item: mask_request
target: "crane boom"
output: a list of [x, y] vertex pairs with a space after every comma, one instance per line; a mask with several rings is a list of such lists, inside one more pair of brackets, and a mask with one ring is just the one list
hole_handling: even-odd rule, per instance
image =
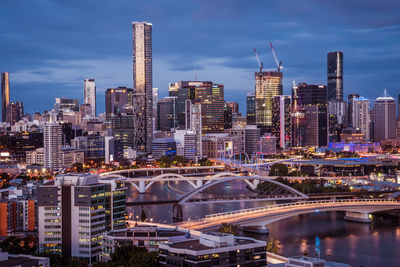
[[256, 49], [257, 48], [254, 48], [254, 52], [260, 69], [260, 72], [262, 72], [263, 67], [263, 63], [261, 62], [257, 52]]
[[275, 62], [277, 66], [278, 71], [280, 71], [282, 67], [282, 62], [279, 62], [279, 61], [276, 54], [271, 41], [269, 41], [269, 44], [272, 51]]

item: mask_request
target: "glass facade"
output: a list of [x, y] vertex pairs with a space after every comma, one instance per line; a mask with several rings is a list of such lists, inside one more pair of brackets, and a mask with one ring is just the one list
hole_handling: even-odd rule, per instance
[[327, 71], [328, 97], [328, 101], [336, 100], [337, 101], [343, 101], [343, 52], [330, 52], [327, 56]]
[[264, 129], [271, 129], [272, 125], [272, 104], [274, 96], [282, 95], [282, 80], [283, 76], [282, 72], [274, 71], [267, 71], [265, 72], [255, 72], [255, 78], [256, 82], [255, 89], [256, 118], [256, 124]]

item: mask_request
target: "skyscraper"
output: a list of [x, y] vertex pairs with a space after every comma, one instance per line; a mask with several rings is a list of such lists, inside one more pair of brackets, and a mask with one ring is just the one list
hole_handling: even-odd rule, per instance
[[348, 125], [351, 126], [352, 126], [353, 122], [352, 123], [353, 114], [352, 116], [353, 108], [353, 99], [358, 98], [361, 96], [358, 94], [349, 94], [348, 97]]
[[276, 138], [277, 143], [281, 148], [285, 148], [290, 147], [292, 142], [291, 137], [291, 96], [287, 95], [280, 95], [274, 97], [273, 101], [272, 118], [272, 133]]
[[151, 153], [152, 149], [153, 129], [153, 103], [152, 98], [153, 94], [152, 79], [152, 24], [145, 22], [132, 22], [133, 36], [133, 75], [134, 103], [133, 107], [135, 116], [135, 125], [134, 129], [135, 143], [135, 149], [140, 153]]
[[96, 91], [95, 80], [93, 79], [85, 79], [84, 82], [84, 104], [90, 104], [91, 109], [91, 113], [90, 115], [94, 117], [96, 116]]
[[180, 81], [175, 84], [178, 95], [176, 103], [176, 112], [178, 119], [178, 124], [180, 129], [187, 129], [186, 116], [188, 104], [186, 102], [188, 99], [193, 104], [196, 102], [201, 103], [202, 117], [202, 122], [203, 134], [223, 132], [224, 128], [224, 86], [221, 84], [214, 84], [210, 81]]
[[387, 94], [386, 89], [383, 94], [375, 100], [374, 109], [374, 138], [376, 142], [379, 142], [386, 139], [392, 139], [396, 137], [396, 104], [395, 99]]
[[327, 56], [327, 79], [328, 97], [328, 101], [336, 100], [337, 101], [343, 101], [343, 52], [329, 52]]
[[276, 71], [264, 71], [262, 72], [255, 72], [255, 79], [256, 83], [255, 85], [256, 123], [262, 130], [262, 134], [266, 131], [270, 130], [272, 126], [272, 106], [273, 98], [278, 95], [282, 95], [282, 72]]
[[353, 98], [352, 105], [353, 109], [352, 113], [353, 119], [352, 117], [353, 127], [354, 128], [364, 134], [365, 140], [370, 140], [370, 100], [363, 97]]
[[123, 113], [127, 113], [127, 110], [132, 110], [133, 100], [133, 89], [124, 87], [118, 87], [116, 88], [111, 88], [106, 90], [105, 96], [106, 116], [114, 115]]
[[255, 107], [255, 94], [251, 92], [247, 94], [246, 99], [246, 119], [247, 125], [254, 125], [256, 122], [256, 117], [255, 119], [256, 114]]
[[5, 122], [7, 118], [7, 111], [6, 109], [9, 103], [10, 99], [9, 79], [9, 74], [8, 72], [5, 72], [1, 73], [1, 94], [2, 112], [2, 121]]
[[297, 87], [293, 90], [297, 92], [298, 102], [305, 111], [305, 117], [307, 122], [306, 137], [306, 142], [305, 142], [307, 146], [319, 146], [319, 147], [328, 145], [328, 124], [327, 101], [327, 87], [323, 85], [316, 85], [304, 83], [299, 83]]
[[44, 136], [43, 140], [44, 146], [44, 167], [49, 168], [55, 170], [62, 168], [62, 125], [55, 123], [47, 123], [44, 127]]

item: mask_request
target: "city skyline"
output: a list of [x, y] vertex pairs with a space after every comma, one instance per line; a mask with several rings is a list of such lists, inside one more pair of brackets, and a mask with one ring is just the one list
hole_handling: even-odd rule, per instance
[[[271, 40], [284, 67], [283, 92], [289, 94], [292, 81], [326, 85], [326, 54], [331, 51], [344, 51], [344, 97], [350, 93], [357, 93], [373, 100], [387, 87], [389, 95], [397, 95], [396, 74], [399, 68], [396, 63], [400, 57], [396, 51], [399, 4], [386, 0], [385, 4], [369, 2], [350, 6], [341, 1], [334, 5], [308, 0], [304, 5], [289, 0], [285, 5], [278, 2], [264, 3], [257, 1], [250, 3], [233, 2], [228, 6], [225, 1], [214, 2], [202, 1], [196, 4], [177, 1], [168, 3], [142, 4], [120, 1], [118, 5], [94, 5], [90, 0], [84, 3], [38, 2], [28, 4], [17, 1], [3, 5], [0, 20], [10, 25], [2, 31], [8, 42], [2, 46], [0, 70], [10, 73], [10, 98], [14, 101], [25, 101], [25, 110], [29, 113], [51, 109], [56, 96], [79, 98], [83, 103], [82, 80], [86, 78], [96, 78], [98, 113], [104, 112], [104, 93], [106, 89], [121, 86], [132, 87], [131, 44], [130, 23], [138, 19], [153, 22], [153, 59], [154, 87], [160, 88], [160, 97], [168, 94], [168, 83], [178, 80], [193, 80], [195, 64], [198, 80], [211, 80], [225, 85], [226, 101], [239, 101], [241, 112], [245, 111], [245, 95], [254, 89], [254, 73], [258, 68], [252, 50], [257, 47], [266, 69], [275, 69], [273, 58], [266, 41]], [[92, 8], [88, 15], [90, 23], [78, 18], [86, 7]], [[223, 14], [212, 16], [210, 10], [218, 10], [224, 8]], [[24, 19], [14, 17], [13, 12], [19, 12]], [[319, 14], [324, 9], [329, 9], [328, 13]], [[309, 15], [305, 19], [301, 11]], [[182, 39], [179, 43], [169, 41]], [[21, 27], [29, 22], [29, 27]], [[59, 16], [53, 14], [56, 9]], [[36, 19], [38, 13], [42, 19]], [[185, 25], [178, 23], [185, 20]], [[180, 12], [181, 16], [173, 16]], [[171, 10], [175, 12], [162, 12]]]

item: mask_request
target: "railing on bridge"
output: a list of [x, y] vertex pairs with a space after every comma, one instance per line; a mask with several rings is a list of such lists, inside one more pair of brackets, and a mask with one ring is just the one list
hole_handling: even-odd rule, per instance
[[311, 201], [307, 201], [291, 203], [272, 205], [256, 208], [252, 208], [233, 211], [229, 212], [225, 212], [207, 215], [206, 215], [204, 219], [210, 219], [230, 216], [235, 215], [251, 213], [261, 211], [267, 211], [286, 207], [307, 206], [318, 204], [330, 204], [353, 203], [376, 203], [395, 204], [399, 204], [400, 207], [400, 202], [396, 200], [390, 199], [346, 199], [342, 200], [329, 200]]

